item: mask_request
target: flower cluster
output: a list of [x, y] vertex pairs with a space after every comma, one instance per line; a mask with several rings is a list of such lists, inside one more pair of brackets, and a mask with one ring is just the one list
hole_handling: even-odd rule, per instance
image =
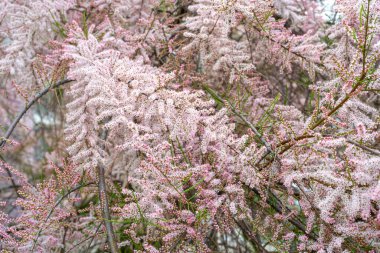
[[195, 0], [185, 1], [163, 0], [93, 0], [75, 1], [53, 0], [5, 0], [0, 3], [0, 249], [18, 252], [75, 252], [94, 251], [107, 252], [320, 252], [375, 252], [380, 250], [380, 196], [379, 71], [380, 47], [379, 32], [380, 0], [339, 0], [334, 5], [335, 14], [327, 18], [322, 13], [324, 1], [304, 0]]

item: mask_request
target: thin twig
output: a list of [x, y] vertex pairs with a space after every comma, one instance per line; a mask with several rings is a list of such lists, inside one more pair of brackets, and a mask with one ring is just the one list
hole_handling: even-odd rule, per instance
[[63, 85], [72, 81], [73, 80], [66, 79], [58, 82], [54, 84], [48, 86], [38, 93], [26, 106], [18, 115], [14, 120], [11, 125], [8, 129], [5, 135], [0, 142], [0, 149], [3, 148], [6, 143], [6, 142], [10, 137], [17, 125], [21, 119], [34, 103], [35, 103], [50, 90], [53, 89], [57, 88], [62, 85]]
[[[290, 211], [289, 208], [282, 204], [281, 200], [272, 192], [270, 190], [269, 194], [273, 197], [273, 202], [268, 198], [267, 200], [266, 198], [266, 203], [270, 205], [277, 213], [282, 214], [283, 214], [283, 210], [285, 207], [285, 210], [289, 212]], [[289, 218], [288, 221], [293, 225], [300, 230], [306, 235], [310, 238], [315, 241], [317, 241], [317, 237], [313, 232], [307, 233], [306, 228], [302, 221], [297, 218], [293, 219], [294, 218]], [[258, 190], [254, 188], [252, 189], [257, 195], [261, 196]]]
[[[44, 221], [45, 224], [49, 219], [53, 213], [55, 209], [63, 200], [64, 199], [70, 194], [83, 187], [89, 186], [90, 185], [95, 183], [93, 182], [91, 182], [83, 185], [79, 185], [70, 190], [65, 194], [60, 197], [56, 202], [54, 206], [52, 207]], [[31, 252], [34, 252], [34, 250], [37, 244], [38, 239], [42, 231], [42, 228], [40, 228], [34, 240], [33, 246]]]
[[91, 240], [88, 245], [86, 252], [88, 252], [90, 250], [92, 243], [93, 242], [96, 235], [101, 226], [101, 223], [97, 228], [97, 229], [94, 236], [91, 238]]
[[[237, 111], [233, 105], [229, 101], [222, 98], [215, 92], [214, 91], [212, 95], [216, 97], [219, 101], [225, 105], [227, 104], [227, 105], [232, 112], [237, 116], [252, 130], [269, 152], [274, 153], [274, 152], [270, 145], [264, 138], [262, 135], [251, 122], [246, 119], [242, 114]], [[209, 91], [209, 87], [205, 87], [207, 92], [208, 89]]]
[[101, 226], [101, 223], [97, 228], [94, 234], [86, 238], [74, 245], [69, 249], [64, 253], [68, 253], [81, 244], [87, 241], [87, 240], [91, 239], [90, 244], [89, 242], [89, 247], [90, 247], [92, 243], [94, 238], [95, 238], [98, 233], [99, 230]]
[[[35, 103], [50, 90], [53, 89], [57, 88], [62, 85], [63, 85], [72, 81], [73, 80], [65, 79], [53, 84], [48, 86], [38, 93], [26, 106], [18, 115], [14, 120], [9, 128], [5, 134], [5, 136], [0, 138], [0, 151], [5, 145], [8, 139], [9, 139], [17, 125], [21, 119], [34, 103]], [[12, 184], [17, 190], [16, 184], [12, 176], [12, 174], [10, 170], [6, 167], [5, 166], [5, 170], [10, 178]], [[16, 189], [16, 193], [19, 197], [19, 195]], [[0, 158], [3, 160], [1, 156]]]
[[380, 151], [376, 150], [370, 148], [360, 144], [355, 141], [349, 140], [347, 140], [347, 142], [352, 144], [358, 147], [371, 153], [375, 155], [380, 156]]
[[265, 248], [255, 236], [253, 235], [251, 230], [250, 230], [248, 225], [243, 221], [238, 221], [238, 220], [234, 218], [235, 223], [236, 223], [242, 232], [242, 234], [249, 238], [246, 239], [250, 239], [252, 244], [256, 245], [260, 251], [260, 252], [267, 253], [269, 252], [265, 249]]
[[[368, 68], [366, 67], [367, 61], [368, 52], [367, 48], [369, 29], [369, 0], [368, 2], [366, 18], [364, 36], [364, 43], [362, 51], [362, 70], [359, 79], [348, 94], [342, 99], [338, 105], [337, 105], [326, 115], [309, 127], [309, 130], [313, 130], [320, 126], [326, 122], [330, 116], [334, 115], [340, 108], [344, 106], [346, 102], [350, 100], [352, 97], [356, 96], [361, 87], [365, 85], [365, 81], [368, 75]], [[277, 145], [277, 148], [284, 146], [284, 148], [278, 154], [282, 154], [289, 150], [293, 146], [295, 145], [295, 141], [301, 140], [313, 137], [315, 136], [305, 133], [302, 135], [298, 136], [294, 138], [286, 139], [288, 140], [283, 141]], [[263, 166], [266, 167], [267, 165]]]
[[[3, 166], [3, 167], [5, 170], [11, 182], [12, 186], [12, 189], [13, 187], [16, 193], [17, 197], [20, 197], [20, 195], [17, 190], [20, 186], [21, 185], [17, 185], [13, 177], [12, 173], [8, 167], [7, 166]], [[0, 155], [0, 160], [4, 162], [5, 163], [6, 163], [5, 159], [1, 156], [1, 153]]]

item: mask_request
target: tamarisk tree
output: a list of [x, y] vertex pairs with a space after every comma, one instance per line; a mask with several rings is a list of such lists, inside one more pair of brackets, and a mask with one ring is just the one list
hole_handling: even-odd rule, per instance
[[0, 4], [0, 248], [3, 252], [273, 252], [380, 252], [380, 117], [379, 113], [380, 5], [379, 0], [336, 0], [331, 11], [326, 11], [329, 1], [303, 0], [3, 0]]

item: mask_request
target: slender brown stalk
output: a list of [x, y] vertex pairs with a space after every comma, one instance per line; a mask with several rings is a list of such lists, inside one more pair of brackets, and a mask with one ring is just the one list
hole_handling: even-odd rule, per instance
[[6, 143], [6, 142], [10, 137], [20, 120], [31, 107], [33, 105], [42, 97], [46, 94], [52, 89], [58, 88], [59, 86], [63, 85], [72, 81], [73, 80], [65, 79], [53, 84], [48, 86], [39, 92], [26, 106], [17, 116], [14, 120], [11, 125], [8, 129], [5, 135], [0, 142], [0, 149], [4, 147]]
[[105, 170], [103, 166], [102, 165], [98, 165], [98, 177], [99, 183], [98, 181], [99, 196], [100, 202], [104, 223], [106, 229], [109, 248], [112, 253], [118, 253], [119, 251], [118, 247], [117, 246], [114, 232], [112, 223], [111, 222], [111, 217], [109, 208], [109, 204], [106, 190], [105, 175]]

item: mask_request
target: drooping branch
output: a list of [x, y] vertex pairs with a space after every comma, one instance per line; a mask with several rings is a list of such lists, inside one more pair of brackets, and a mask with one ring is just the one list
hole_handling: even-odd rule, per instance
[[[0, 138], [0, 151], [5, 145], [8, 139], [9, 139], [17, 125], [26, 113], [37, 101], [51, 90], [59, 87], [72, 81], [68, 79], [64, 79], [48, 86], [38, 93], [26, 106], [17, 116], [12, 123], [5, 134], [5, 136]], [[17, 187], [12, 175], [11, 171], [6, 167], [3, 169], [5, 169], [9, 177], [14, 188], [17, 189]], [[1, 156], [0, 157], [1, 160], [4, 160]], [[17, 195], [19, 195], [17, 192], [16, 190]]]
[[37, 101], [51, 90], [59, 87], [72, 81], [73, 80], [65, 79], [63, 80], [57, 82], [57, 83], [49, 85], [38, 93], [26, 106], [17, 116], [12, 123], [5, 134], [5, 135], [0, 142], [0, 149], [4, 147], [8, 139], [9, 139], [17, 125], [22, 118], [26, 113]]

